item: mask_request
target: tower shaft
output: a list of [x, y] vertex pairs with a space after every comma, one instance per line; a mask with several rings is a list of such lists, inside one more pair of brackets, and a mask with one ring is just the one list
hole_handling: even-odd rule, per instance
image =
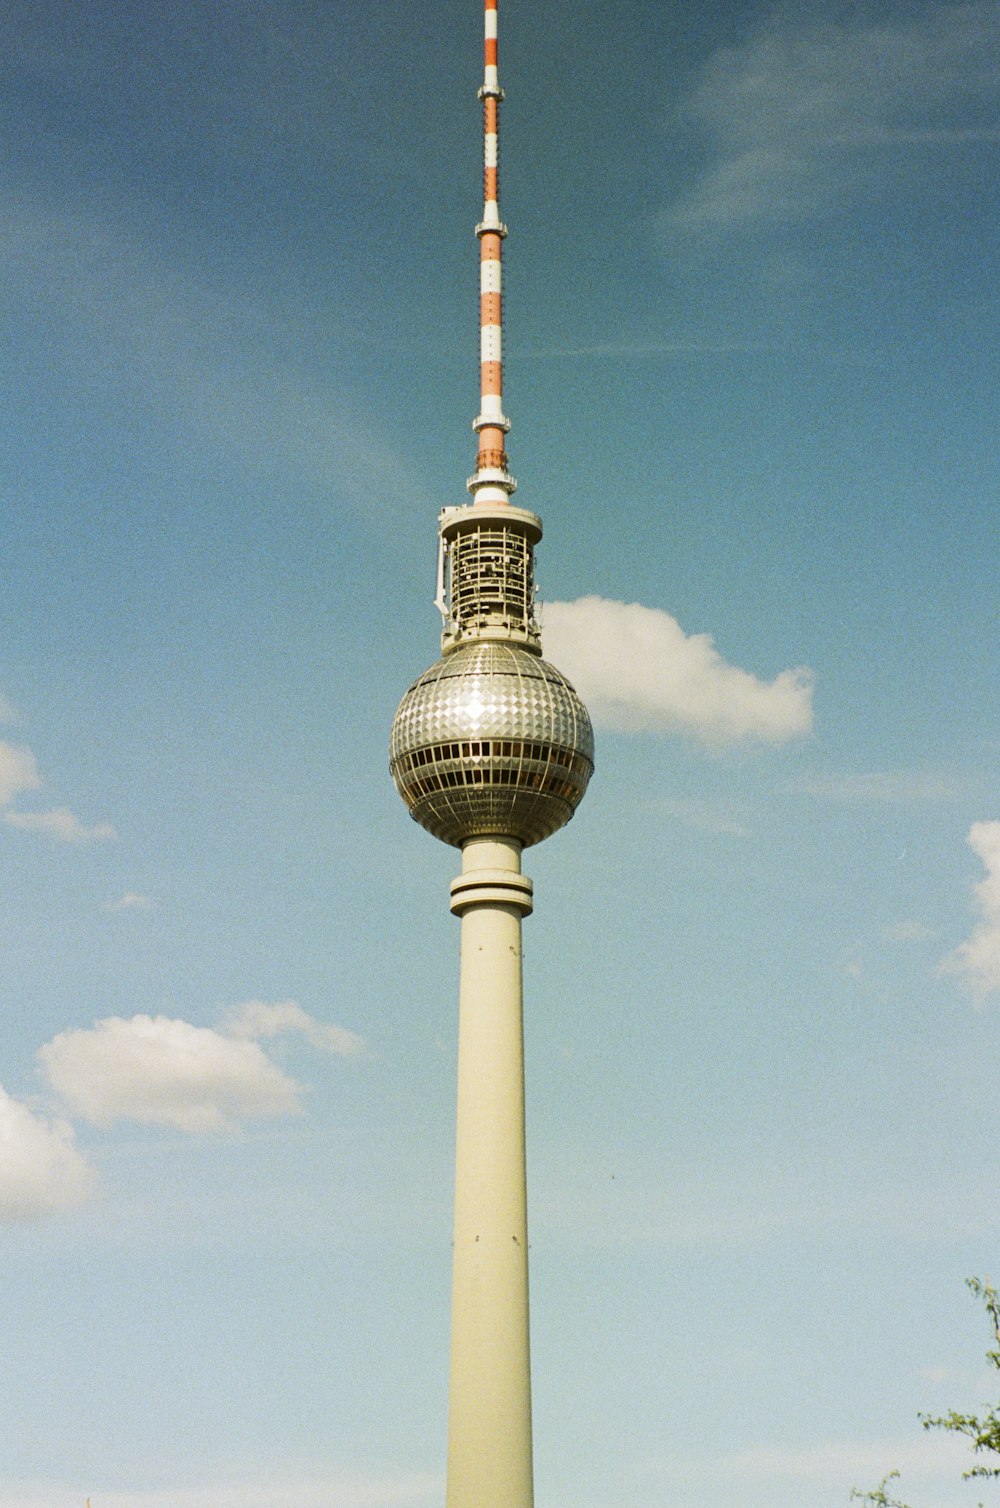
[[484, 210], [476, 230], [480, 243], [480, 410], [472, 425], [478, 436], [477, 469], [468, 482], [471, 504], [441, 510], [436, 604], [443, 617], [441, 657], [413, 682], [397, 708], [390, 739], [390, 771], [413, 819], [436, 837], [463, 850], [462, 874], [451, 883], [451, 910], [462, 919], [452, 1312], [446, 1508], [533, 1508], [532, 1437], [529, 1337], [521, 923], [532, 908], [532, 885], [521, 873], [521, 850], [550, 836], [571, 820], [593, 774], [593, 735], [588, 712], [568, 680], [541, 656], [541, 629], [535, 613], [534, 548], [543, 536], [540, 518], [510, 502], [517, 485], [507, 470], [506, 437], [510, 426], [503, 409], [501, 252], [506, 229], [499, 216], [498, 113], [504, 95], [497, 78], [497, 0], [485, 0], [485, 68], [482, 88], [485, 146]]
[[464, 845], [462, 875], [452, 883], [452, 910], [462, 917], [448, 1473], [446, 1508], [533, 1508], [528, 1299], [528, 1269], [522, 1006], [521, 919], [531, 911], [531, 882], [520, 873], [520, 842], [501, 838], [471, 840]]

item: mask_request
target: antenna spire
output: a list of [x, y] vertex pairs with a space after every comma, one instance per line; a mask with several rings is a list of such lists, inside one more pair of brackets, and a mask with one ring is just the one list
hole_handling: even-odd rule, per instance
[[514, 478], [508, 473], [505, 439], [511, 425], [503, 413], [502, 394], [502, 243], [508, 228], [500, 221], [498, 159], [499, 115], [504, 93], [498, 82], [497, 0], [484, 0], [485, 39], [484, 56], [484, 82], [478, 92], [484, 108], [484, 212], [475, 230], [480, 242], [480, 307], [481, 390], [480, 411], [472, 425], [478, 436], [476, 471], [467, 483], [475, 504], [505, 504], [517, 487]]

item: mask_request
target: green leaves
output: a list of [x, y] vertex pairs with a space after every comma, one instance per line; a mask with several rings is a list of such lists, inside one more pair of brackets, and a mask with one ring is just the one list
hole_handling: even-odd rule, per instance
[[899, 1471], [890, 1471], [875, 1489], [865, 1492], [853, 1487], [849, 1499], [858, 1501], [868, 1508], [909, 1508], [907, 1505], [888, 1495], [886, 1489], [889, 1482], [899, 1477]]
[[[1000, 1477], [1000, 1413], [992, 1405], [981, 1415], [960, 1413], [953, 1410], [942, 1416], [918, 1415], [925, 1430], [941, 1429], [966, 1436], [971, 1440], [973, 1453], [985, 1452], [995, 1458], [993, 1463], [978, 1463], [963, 1475], [964, 1479], [991, 1477]], [[988, 1278], [983, 1280], [973, 1277], [966, 1280], [966, 1285], [977, 1299], [981, 1300], [988, 1314], [999, 1349], [987, 1351], [987, 1360], [1000, 1371], [1000, 1297]], [[869, 1508], [908, 1508], [887, 1494], [887, 1484], [900, 1474], [894, 1470], [888, 1474], [875, 1489], [865, 1492], [853, 1488], [850, 1497]]]

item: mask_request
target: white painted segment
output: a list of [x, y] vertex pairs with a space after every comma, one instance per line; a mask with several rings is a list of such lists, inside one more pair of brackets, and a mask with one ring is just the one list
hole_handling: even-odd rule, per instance
[[497, 362], [501, 360], [502, 328], [498, 325], [483, 325], [481, 329], [481, 362]]
[[484, 204], [483, 223], [491, 227], [500, 227], [498, 202], [495, 200], [487, 200]]
[[495, 89], [499, 87], [498, 80], [498, 69], [496, 65], [489, 65], [485, 67], [484, 82], [487, 89]]
[[502, 397], [498, 394], [484, 394], [481, 398], [479, 418], [495, 420], [499, 423], [504, 421], [502, 409]]
[[485, 12], [485, 35], [487, 39], [494, 40], [498, 37], [497, 12], [495, 9], [487, 9]]
[[505, 505], [509, 504], [509, 490], [491, 482], [482, 484], [473, 484], [470, 488], [475, 503], [493, 503]]
[[480, 293], [485, 294], [500, 294], [502, 290], [502, 262], [496, 258], [487, 258], [480, 261]]
[[498, 138], [496, 133], [486, 133], [485, 138], [485, 166], [488, 168], [496, 168], [498, 164]]

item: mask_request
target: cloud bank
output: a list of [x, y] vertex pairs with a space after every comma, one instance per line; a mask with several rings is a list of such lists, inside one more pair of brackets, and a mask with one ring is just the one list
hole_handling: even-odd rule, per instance
[[574, 601], [546, 603], [544, 614], [544, 646], [546, 655], [562, 668], [577, 687], [596, 723], [617, 731], [684, 732], [715, 746], [751, 741], [781, 744], [812, 729], [812, 675], [804, 668], [784, 670], [770, 683], [724, 661], [708, 634], [686, 635], [676, 620], [662, 610], [591, 596]]
[[966, 840], [985, 866], [986, 877], [974, 886], [975, 904], [981, 918], [972, 935], [944, 960], [941, 971], [964, 976], [976, 995], [982, 996], [1000, 991], [1000, 820], [988, 820], [972, 823]]
[[95, 1173], [74, 1144], [72, 1128], [64, 1121], [47, 1121], [33, 1113], [25, 1104], [11, 1097], [0, 1086], [0, 1221], [15, 1223], [79, 1205], [91, 1195]]
[[137, 1015], [130, 1019], [114, 1017], [98, 1021], [92, 1029], [71, 1030], [57, 1035], [37, 1052], [42, 1071], [70, 1114], [101, 1128], [122, 1120], [171, 1127], [194, 1134], [236, 1130], [245, 1121], [300, 1113], [299, 1086], [273, 1064], [257, 1044], [164, 1016]]

